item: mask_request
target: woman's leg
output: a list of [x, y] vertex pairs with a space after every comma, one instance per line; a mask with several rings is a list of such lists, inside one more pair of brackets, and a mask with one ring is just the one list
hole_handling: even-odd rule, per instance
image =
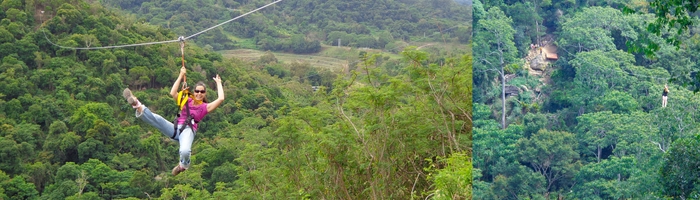
[[152, 113], [149, 108], [145, 107], [147, 106], [142, 106], [143, 111], [139, 113], [137, 109], [136, 113], [136, 117], [160, 130], [162, 134], [168, 137], [172, 138], [172, 137], [174, 133], [174, 127], [173, 123], [165, 119], [161, 116], [157, 114]]
[[186, 169], [189, 168], [190, 164], [191, 149], [195, 135], [190, 127], [184, 129], [180, 135], [178, 136], [180, 145], [179, 149], [180, 159], [180, 166]]
[[[192, 127], [186, 127], [177, 137], [180, 144], [179, 152], [180, 156], [180, 160], [178, 164], [173, 168], [172, 173], [173, 175], [177, 175], [185, 170], [190, 167], [191, 148], [195, 135], [191, 128]], [[178, 125], [178, 130], [179, 130], [182, 125]]]
[[165, 119], [161, 116], [157, 114], [152, 113], [147, 107], [140, 103], [136, 97], [132, 93], [130, 89], [126, 88], [123, 92], [123, 96], [127, 101], [136, 111], [135, 116], [141, 119], [147, 123], [159, 129], [164, 136], [172, 137], [174, 133], [174, 128], [172, 123]]
[[667, 96], [663, 96], [662, 107], [666, 107], [667, 105]]

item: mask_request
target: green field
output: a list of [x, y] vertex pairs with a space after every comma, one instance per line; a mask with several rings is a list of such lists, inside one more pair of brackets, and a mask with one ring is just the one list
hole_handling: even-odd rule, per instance
[[[352, 63], [358, 62], [359, 53], [363, 51], [374, 54], [383, 54], [383, 56], [388, 56], [392, 59], [401, 59], [400, 55], [375, 49], [362, 49], [346, 47], [340, 47], [323, 45], [321, 52], [313, 54], [296, 54], [288, 53], [272, 52], [275, 57], [281, 62], [287, 63], [296, 62], [305, 62], [310, 64], [310, 66], [328, 69], [334, 72], [341, 72], [345, 66]], [[251, 49], [236, 49], [234, 50], [228, 50], [218, 51], [226, 58], [234, 57], [248, 61], [255, 61], [266, 53], [263, 51]], [[434, 51], [442, 51], [441, 53], [445, 53], [444, 51], [459, 51], [457, 49], [463, 49], [467, 46], [458, 44], [428, 43], [417, 43], [411, 45], [421, 47], [420, 50], [429, 52]]]
[[[275, 57], [281, 62], [287, 63], [296, 62], [305, 62], [310, 64], [311, 66], [328, 69], [335, 72], [339, 72], [342, 71], [343, 67], [348, 64], [348, 61], [341, 59], [331, 57], [312, 55], [305, 55], [285, 53], [272, 52]], [[221, 51], [222, 55], [226, 58], [235, 57], [243, 60], [250, 61], [254, 61], [260, 59], [258, 58], [262, 56], [266, 53], [263, 51], [248, 49], [238, 49], [236, 50], [229, 50]]]

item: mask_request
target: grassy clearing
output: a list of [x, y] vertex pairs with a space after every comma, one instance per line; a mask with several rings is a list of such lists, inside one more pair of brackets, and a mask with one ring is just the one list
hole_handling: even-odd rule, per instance
[[[278, 60], [285, 63], [298, 62], [305, 62], [310, 64], [311, 66], [328, 69], [335, 72], [340, 72], [347, 63], [347, 61], [341, 59], [330, 57], [321, 56], [313, 55], [304, 55], [272, 52]], [[257, 50], [245, 49], [239, 49], [233, 50], [220, 51], [225, 58], [236, 57], [243, 60], [252, 61], [259, 59], [265, 52]]]
[[431, 54], [446, 55], [444, 54], [451, 55], [455, 55], [464, 54], [468, 53], [471, 54], [471, 48], [467, 45], [455, 43], [449, 43], [445, 44], [441, 43], [435, 43], [432, 45], [426, 45], [419, 49], [419, 50], [431, 53]]
[[[323, 45], [321, 52], [313, 54], [297, 54], [272, 52], [278, 60], [285, 63], [298, 62], [306, 62], [313, 66], [327, 69], [336, 72], [341, 72], [346, 65], [359, 61], [359, 53], [363, 51], [374, 54], [382, 54], [382, 56], [388, 56], [392, 59], [402, 59], [401, 55], [387, 52], [376, 49], [361, 49], [346, 47], [342, 47]], [[429, 52], [432, 54], [437, 53], [443, 54], [445, 53], [466, 52], [467, 46], [462, 44], [457, 44], [429, 43], [420, 43], [410, 44], [413, 46], [424, 46], [419, 50]], [[266, 52], [252, 49], [238, 49], [234, 50], [225, 50], [220, 52], [225, 58], [236, 57], [248, 61], [254, 61], [259, 59]], [[236, 40], [240, 44], [250, 40], [242, 39]]]
[[257, 49], [257, 46], [252, 38], [247, 38], [249, 39], [244, 38], [240, 38], [230, 33], [224, 33], [226, 37], [235, 43], [235, 44], [240, 46], [240, 48], [245, 49]]

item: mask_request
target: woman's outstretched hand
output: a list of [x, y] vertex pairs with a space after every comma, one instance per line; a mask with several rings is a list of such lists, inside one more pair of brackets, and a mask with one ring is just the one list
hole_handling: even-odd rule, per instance
[[217, 73], [216, 77], [213, 77], [213, 79], [217, 84], [221, 84], [221, 79], [219, 75]]
[[207, 105], [207, 111], [210, 112], [211, 112], [217, 108], [224, 100], [224, 92], [220, 76], [217, 74], [213, 79], [216, 83], [217, 84], [216, 89], [217, 87], [217, 92], [218, 98], [214, 101], [208, 104]]

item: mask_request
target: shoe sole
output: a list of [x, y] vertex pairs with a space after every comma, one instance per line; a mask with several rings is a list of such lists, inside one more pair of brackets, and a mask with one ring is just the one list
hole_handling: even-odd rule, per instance
[[177, 167], [173, 169], [172, 174], [174, 176], [178, 175], [180, 173], [185, 171], [185, 169], [179, 170], [182, 169], [178, 166], [175, 166]]
[[133, 95], [130, 89], [126, 88], [127, 89], [124, 89], [123, 93], [123, 97], [127, 100], [129, 104], [133, 106], [134, 102], [135, 103]]

